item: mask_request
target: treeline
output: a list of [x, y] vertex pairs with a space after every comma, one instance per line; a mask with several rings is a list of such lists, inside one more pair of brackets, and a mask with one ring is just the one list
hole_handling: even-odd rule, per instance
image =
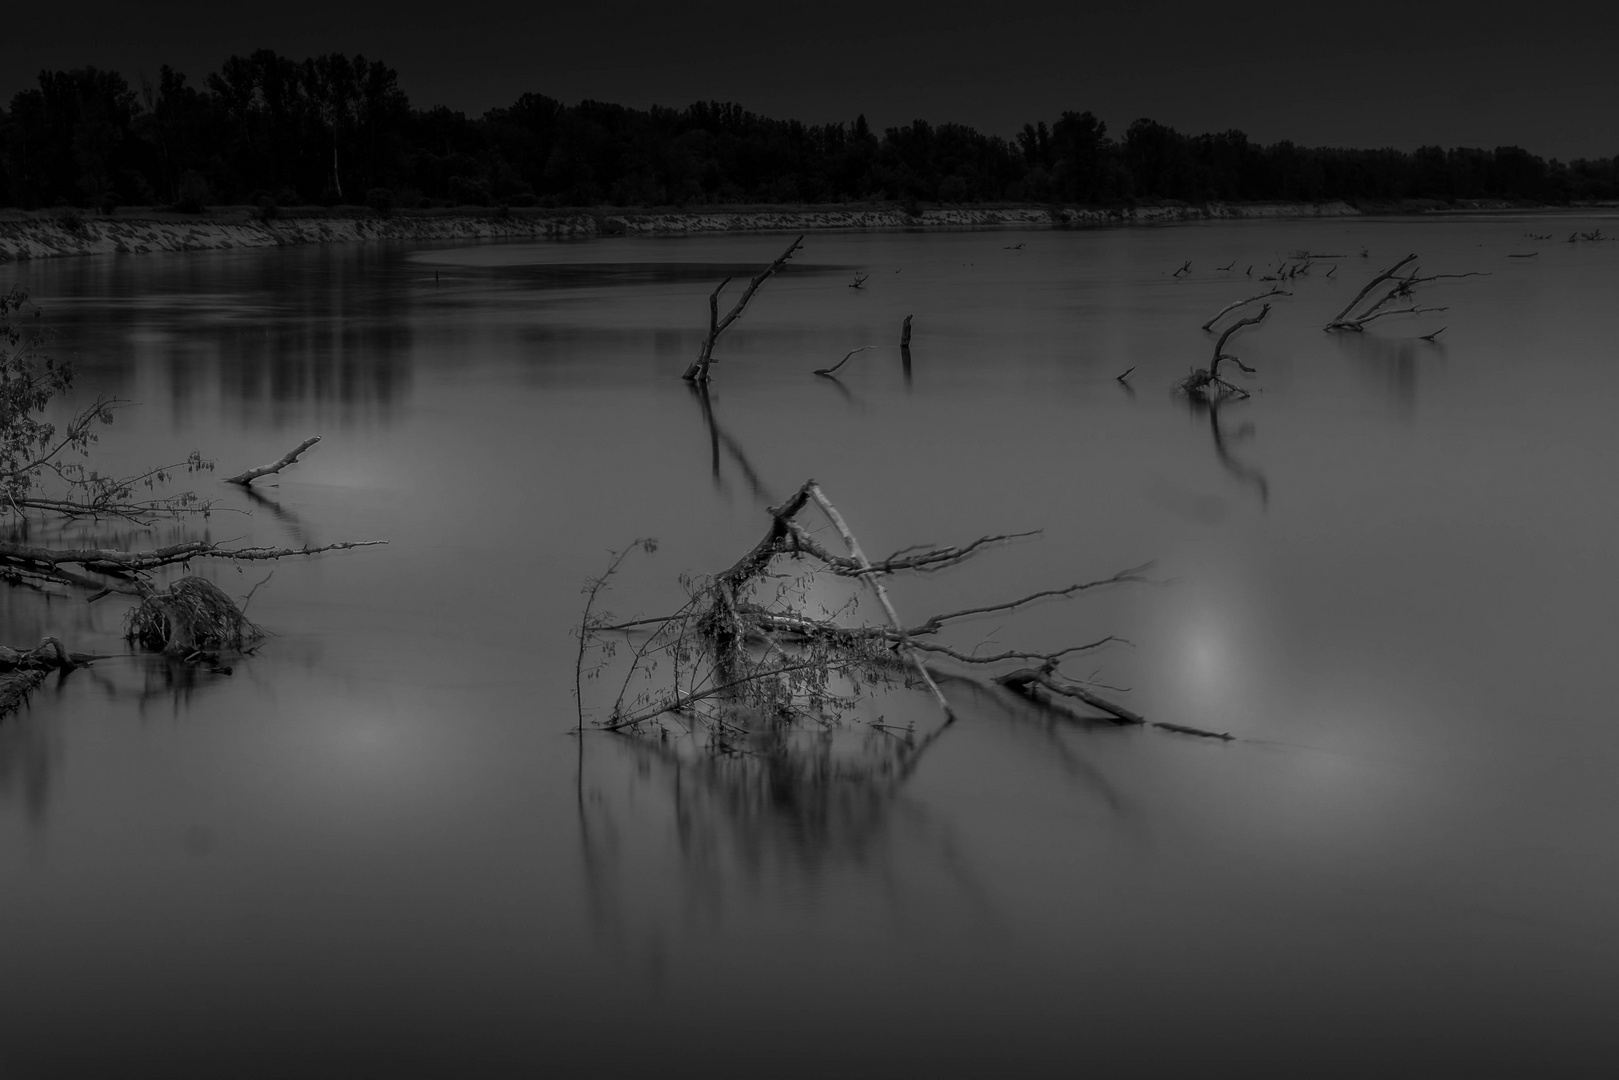
[[474, 119], [442, 107], [416, 109], [398, 87], [397, 72], [381, 62], [336, 54], [298, 61], [263, 50], [229, 59], [198, 88], [167, 66], [134, 87], [119, 73], [91, 68], [40, 74], [38, 88], [18, 93], [0, 114], [0, 205], [23, 207], [161, 205], [196, 210], [210, 204], [368, 204], [376, 208], [466, 205], [631, 206], [896, 200], [956, 203], [991, 201], [1117, 205], [1138, 201], [1501, 200], [1547, 203], [1619, 198], [1619, 158], [1558, 162], [1516, 148], [1367, 150], [1255, 144], [1239, 131], [1189, 136], [1150, 120], [1136, 120], [1117, 138], [1090, 112], [1065, 112], [1053, 123], [1029, 124], [1011, 141], [952, 123], [915, 122], [877, 134], [864, 121], [818, 125], [762, 117], [729, 103], [643, 110], [585, 100], [573, 107], [534, 93]]

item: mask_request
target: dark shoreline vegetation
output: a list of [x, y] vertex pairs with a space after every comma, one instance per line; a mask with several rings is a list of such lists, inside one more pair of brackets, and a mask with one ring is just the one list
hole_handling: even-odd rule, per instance
[[1074, 204], [1115, 207], [1166, 201], [1315, 203], [1342, 200], [1358, 205], [1436, 207], [1483, 201], [1560, 205], [1619, 198], [1619, 158], [1548, 162], [1518, 147], [1386, 149], [1306, 148], [1286, 141], [1260, 146], [1236, 130], [1191, 136], [1142, 118], [1117, 137], [1091, 112], [1064, 112], [1052, 123], [1032, 122], [1010, 141], [960, 125], [921, 120], [877, 134], [864, 121], [815, 125], [758, 116], [735, 104], [708, 102], [644, 110], [588, 100], [571, 107], [533, 92], [475, 119], [443, 107], [416, 108], [399, 88], [397, 72], [382, 62], [334, 54], [299, 61], [261, 50], [228, 59], [197, 88], [165, 64], [155, 80], [91, 68], [39, 73], [39, 88], [18, 93], [0, 113], [0, 206], [28, 209], [67, 207], [114, 214], [119, 206], [166, 206], [196, 214], [211, 205], [249, 205], [267, 219], [294, 205], [363, 206], [375, 211], [456, 207], [678, 207], [896, 202], [914, 211], [921, 204]]

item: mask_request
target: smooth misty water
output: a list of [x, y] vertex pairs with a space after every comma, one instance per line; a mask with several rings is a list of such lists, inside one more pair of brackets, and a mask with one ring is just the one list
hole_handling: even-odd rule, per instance
[[[412, 250], [345, 248], [64, 260], [3, 268], [35, 294], [83, 389], [135, 399], [101, 444], [132, 466], [204, 451], [227, 473], [270, 460], [311, 433], [325, 439], [260, 500], [202, 477], [219, 508], [191, 531], [267, 544], [381, 538], [391, 545], [279, 565], [249, 611], [276, 635], [230, 677], [193, 677], [127, 654], [48, 686], [0, 731], [0, 1061], [11, 1075], [641, 1072], [981, 1075], [999, 1070], [1355, 1072], [1386, 1065], [1562, 1072], [1616, 1050], [1606, 1014], [1619, 992], [1619, 733], [1608, 668], [1619, 649], [1619, 510], [1615, 498], [1619, 245], [1529, 241], [1524, 233], [1594, 228], [1596, 218], [1228, 223], [1097, 232], [816, 235], [723, 342], [709, 427], [679, 372], [694, 353], [712, 282], [764, 263], [786, 240], [757, 236]], [[762, 534], [765, 505], [815, 476], [873, 553], [1003, 531], [1045, 530], [956, 570], [891, 586], [912, 619], [1154, 562], [1157, 582], [965, 626], [957, 644], [1051, 648], [1116, 632], [1136, 643], [1081, 662], [1148, 717], [1233, 732], [1238, 742], [1062, 723], [982, 691], [947, 685], [962, 715], [899, 788], [754, 786], [612, 735], [574, 738], [573, 661], [582, 582], [633, 537], [658, 536], [659, 552], [629, 560], [608, 602], [623, 617], [673, 607], [680, 572], [723, 569]], [[1296, 248], [1335, 252], [1232, 347], [1258, 372], [1253, 399], [1200, 412], [1167, 389], [1212, 347], [1200, 323]], [[1319, 329], [1369, 275], [1410, 251], [1428, 272], [1490, 271], [1425, 293], [1450, 310], [1337, 337]], [[75, 649], [123, 653], [118, 600], [52, 602], [0, 592], [0, 641], [23, 644], [56, 632]], [[886, 715], [935, 725], [927, 699], [896, 693]], [[892, 345], [907, 313], [917, 326], [909, 380]], [[239, 597], [268, 571], [207, 570]], [[836, 384], [810, 374], [867, 342]]]

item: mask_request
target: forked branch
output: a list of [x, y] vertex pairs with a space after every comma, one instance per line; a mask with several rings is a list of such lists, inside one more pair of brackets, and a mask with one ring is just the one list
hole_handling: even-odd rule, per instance
[[740, 316], [759, 288], [768, 278], [781, 270], [796, 251], [802, 246], [803, 234], [799, 234], [784, 252], [752, 279], [731, 310], [722, 319], [718, 313], [718, 301], [720, 293], [731, 279], [727, 278], [714, 290], [709, 299], [710, 314], [709, 327], [698, 356], [681, 377], [688, 381], [707, 381], [709, 368], [713, 361], [713, 352], [717, 339]]

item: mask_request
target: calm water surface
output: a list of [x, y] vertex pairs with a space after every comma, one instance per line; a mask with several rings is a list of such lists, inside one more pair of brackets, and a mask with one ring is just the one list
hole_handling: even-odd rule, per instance
[[[193, 485], [219, 504], [187, 534], [276, 545], [385, 538], [389, 546], [278, 564], [249, 609], [275, 636], [229, 678], [189, 675], [124, 649], [119, 605], [0, 593], [0, 642], [60, 634], [75, 649], [120, 654], [46, 688], [0, 731], [0, 1060], [9, 1075], [744, 1073], [1332, 1072], [1384, 1067], [1565, 1073], [1619, 1051], [1608, 1018], [1619, 995], [1619, 733], [1609, 674], [1619, 647], [1619, 510], [1615, 498], [1619, 245], [1530, 240], [1613, 224], [1594, 217], [1224, 223], [1133, 231], [815, 235], [722, 342], [709, 411], [678, 376], [695, 352], [713, 282], [767, 262], [786, 238], [754, 236], [426, 249], [335, 248], [63, 260], [2, 268], [32, 291], [82, 390], [133, 399], [100, 446], [125, 466], [179, 460], [195, 446], [221, 465]], [[890, 586], [910, 619], [1155, 563], [1154, 582], [971, 622], [950, 639], [962, 649], [1053, 648], [1115, 632], [1133, 642], [1074, 663], [1150, 718], [1232, 732], [1233, 742], [1069, 723], [962, 682], [945, 685], [961, 714], [902, 784], [810, 784], [600, 733], [574, 738], [574, 638], [585, 580], [634, 537], [657, 536], [659, 551], [627, 560], [606, 603], [625, 618], [678, 604], [680, 573], [722, 570], [763, 534], [764, 505], [816, 477], [871, 552], [1040, 528], [956, 570]], [[1330, 254], [1230, 346], [1253, 368], [1251, 400], [1196, 410], [1168, 388], [1213, 348], [1199, 324], [1299, 248]], [[1369, 276], [1411, 251], [1427, 272], [1489, 271], [1423, 291], [1444, 313], [1382, 320], [1360, 336], [1320, 331]], [[217, 481], [318, 433], [324, 440], [295, 468], [246, 494]], [[888, 719], [937, 728], [928, 700], [900, 690], [873, 703]], [[269, 567], [204, 570], [242, 597]], [[904, 315], [916, 316], [910, 373], [894, 347]], [[869, 343], [832, 383], [810, 373]]]

